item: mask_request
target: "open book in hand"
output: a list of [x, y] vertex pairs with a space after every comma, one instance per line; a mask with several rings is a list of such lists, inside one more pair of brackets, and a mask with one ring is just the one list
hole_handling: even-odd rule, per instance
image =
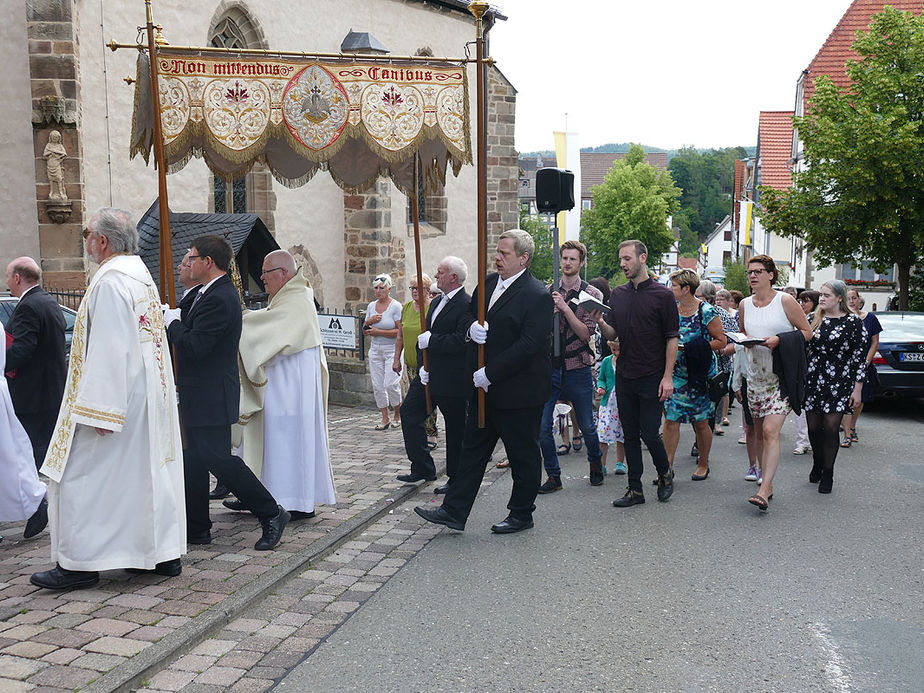
[[748, 346], [763, 345], [765, 342], [765, 338], [760, 338], [752, 337], [740, 332], [725, 332], [726, 336], [730, 342], [744, 346]]
[[599, 311], [604, 313], [604, 314], [609, 312], [609, 307], [604, 303], [592, 295], [585, 291], [581, 291], [577, 297], [571, 299], [570, 304], [580, 307], [589, 312]]

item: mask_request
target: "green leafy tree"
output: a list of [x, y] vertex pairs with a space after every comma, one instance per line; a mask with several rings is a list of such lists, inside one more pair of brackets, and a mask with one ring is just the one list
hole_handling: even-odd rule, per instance
[[735, 290], [739, 291], [745, 296], [750, 295], [750, 289], [747, 278], [745, 265], [737, 261], [727, 261], [725, 264], [726, 277], [724, 283], [724, 288], [730, 291]]
[[804, 237], [820, 266], [866, 260], [880, 273], [897, 264], [900, 308], [908, 309], [910, 269], [924, 261], [924, 77], [924, 20], [910, 12], [901, 12], [888, 7], [874, 16], [868, 32], [859, 32], [853, 48], [863, 59], [847, 63], [846, 71], [853, 84], [842, 94], [827, 76], [819, 76], [807, 116], [793, 119], [804, 145], [807, 169], [795, 174], [792, 188], [782, 192], [761, 187], [764, 226], [781, 235]]
[[644, 162], [644, 151], [639, 145], [632, 145], [626, 157], [615, 162], [602, 183], [592, 189], [593, 202], [592, 209], [583, 211], [581, 238], [592, 255], [591, 271], [604, 276], [614, 277], [621, 272], [618, 257], [618, 243], [628, 239], [637, 239], [645, 243], [653, 260], [669, 250], [673, 242], [673, 235], [667, 227], [667, 217], [678, 211], [681, 191], [675, 186], [669, 172], [661, 172]]
[[689, 228], [694, 231], [700, 240], [704, 240], [727, 215], [731, 213], [734, 178], [734, 162], [746, 156], [746, 149], [737, 147], [702, 152], [692, 147], [683, 147], [671, 160], [668, 168], [676, 184], [683, 191], [680, 201], [681, 210], [689, 223]]
[[540, 219], [531, 216], [521, 207], [519, 229], [526, 231], [532, 236], [535, 246], [535, 253], [529, 268], [531, 273], [538, 279], [545, 282], [551, 282], [552, 276], [552, 237], [550, 228]]

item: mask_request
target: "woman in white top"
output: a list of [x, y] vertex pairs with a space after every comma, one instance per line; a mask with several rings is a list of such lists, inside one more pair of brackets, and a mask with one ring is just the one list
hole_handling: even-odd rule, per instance
[[790, 294], [772, 288], [780, 276], [772, 258], [767, 255], [758, 255], [749, 259], [747, 273], [752, 295], [744, 299], [739, 306], [739, 329], [750, 337], [764, 338], [763, 344], [750, 347], [746, 376], [748, 404], [754, 424], [758, 454], [762, 468], [759, 491], [749, 498], [749, 502], [762, 510], [766, 510], [773, 493], [773, 480], [779, 463], [780, 447], [779, 434], [791, 406], [782, 396], [778, 376], [774, 374], [772, 352], [781, 343], [778, 334], [799, 329], [808, 342], [812, 337], [812, 332], [805, 315], [798, 303]]
[[[400, 373], [395, 373], [392, 368], [395, 356], [396, 339], [401, 330], [401, 319], [402, 305], [389, 294], [394, 283], [387, 274], [380, 274], [372, 281], [376, 299], [368, 305], [363, 328], [365, 335], [371, 337], [369, 356], [370, 373], [376, 405], [382, 414], [382, 420], [375, 430], [387, 430], [389, 426], [400, 427], [400, 408], [401, 398]], [[389, 405], [394, 409], [394, 420], [392, 424], [389, 419]]]

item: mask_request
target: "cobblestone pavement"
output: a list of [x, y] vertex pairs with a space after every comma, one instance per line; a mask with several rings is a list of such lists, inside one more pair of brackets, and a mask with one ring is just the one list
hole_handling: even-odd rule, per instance
[[[29, 585], [30, 573], [50, 567], [48, 533], [31, 540], [21, 540], [22, 523], [0, 526], [4, 539], [0, 546], [0, 692], [11, 690], [59, 691], [80, 689], [103, 690], [143, 662], [156, 668], [180, 655], [162, 671], [132, 687], [153, 690], [264, 690], [299, 662], [440, 530], [421, 521], [411, 510], [422, 501], [414, 495], [385, 509], [392, 500], [405, 497], [414, 490], [395, 481], [395, 475], [408, 470], [400, 430], [374, 431], [378, 411], [330, 407], [330, 433], [337, 506], [318, 506], [316, 518], [290, 524], [276, 550], [265, 553], [252, 550], [262, 531], [252, 515], [226, 510], [219, 501], [212, 501], [213, 543], [189, 548], [181, 577], [171, 578], [107, 570], [95, 588], [56, 593]], [[333, 539], [353, 530], [361, 532], [325, 555]], [[244, 593], [255, 595], [243, 615], [232, 613]], [[384, 514], [370, 526], [361, 524], [380, 508]], [[189, 651], [189, 646], [218, 629], [222, 630]], [[320, 559], [308, 566], [306, 561], [320, 550]], [[485, 482], [496, 480], [501, 471], [491, 471]], [[429, 485], [422, 492], [424, 500], [430, 500]]]

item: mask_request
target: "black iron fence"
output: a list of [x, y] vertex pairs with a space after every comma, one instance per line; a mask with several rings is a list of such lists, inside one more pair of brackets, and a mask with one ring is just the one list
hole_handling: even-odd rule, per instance
[[45, 291], [55, 298], [56, 301], [61, 305], [76, 311], [85, 293], [85, 289], [59, 289], [45, 286]]

